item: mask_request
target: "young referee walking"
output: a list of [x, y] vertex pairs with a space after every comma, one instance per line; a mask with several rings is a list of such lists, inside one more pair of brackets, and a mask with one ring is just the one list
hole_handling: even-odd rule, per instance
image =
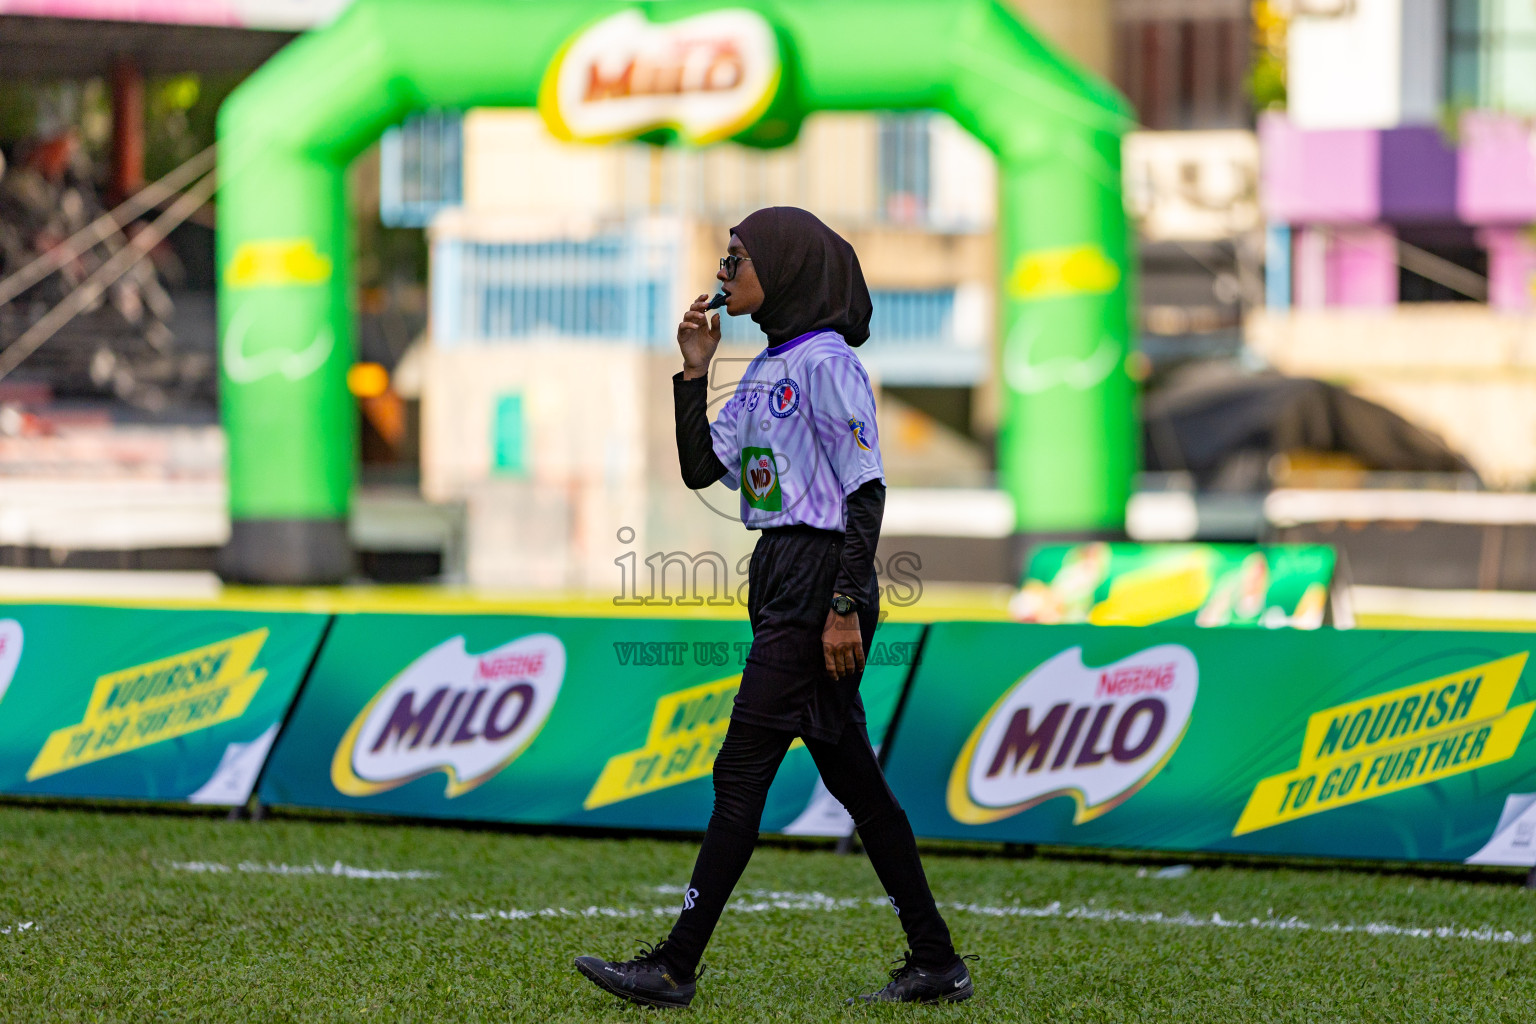
[[664, 941], [623, 963], [578, 956], [574, 965], [601, 988], [631, 1001], [658, 1006], [688, 1006], [705, 947], [754, 849], [768, 789], [793, 739], [803, 738], [828, 789], [852, 815], [867, 854], [898, 915], [911, 949], [884, 988], [858, 998], [868, 1002], [958, 1001], [972, 996], [972, 983], [928, 886], [908, 819], [886, 783], [868, 736], [858, 686], [880, 609], [873, 562], [884, 506], [884, 481], [873, 397], [867, 376], [852, 350], [869, 338], [871, 300], [853, 247], [809, 212], [788, 206], [758, 210], [733, 229], [719, 275], [731, 316], [750, 314], [769, 339], [712, 425], [706, 417], [708, 368], [720, 339], [719, 316], [706, 313], [707, 295], [695, 300], [677, 330], [685, 368], [673, 378], [677, 442], [684, 483], [696, 490], [720, 480], [741, 492], [741, 518], [760, 535], [750, 562], [749, 613], [753, 637], [727, 733], [713, 767], [715, 806], [677, 921]]

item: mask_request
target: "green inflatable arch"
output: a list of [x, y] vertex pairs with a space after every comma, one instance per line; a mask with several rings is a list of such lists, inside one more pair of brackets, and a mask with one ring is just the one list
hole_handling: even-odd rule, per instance
[[231, 537], [221, 564], [227, 579], [300, 585], [341, 580], [351, 565], [345, 527], [357, 461], [355, 409], [344, 380], [355, 349], [345, 168], [387, 128], [421, 107], [539, 106], [555, 132], [595, 141], [627, 137], [700, 145], [726, 138], [766, 147], [792, 141], [805, 114], [821, 110], [932, 109], [946, 112], [996, 153], [999, 169], [998, 371], [1005, 401], [999, 457], [1002, 484], [1014, 499], [1021, 533], [1073, 533], [1120, 530], [1135, 459], [1134, 388], [1127, 374], [1131, 269], [1120, 179], [1120, 136], [1131, 122], [1124, 102], [1113, 89], [1055, 54], [997, 0], [430, 0], [358, 0], [335, 23], [288, 46], [229, 97], [220, 115], [218, 238], [222, 414], [228, 437]]

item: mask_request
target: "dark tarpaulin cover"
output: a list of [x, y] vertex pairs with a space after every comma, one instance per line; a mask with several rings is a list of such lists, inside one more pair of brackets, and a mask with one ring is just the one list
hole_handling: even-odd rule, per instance
[[1462, 473], [1476, 476], [1467, 460], [1434, 435], [1393, 412], [1327, 382], [1272, 373], [1247, 373], [1226, 363], [1184, 367], [1145, 394], [1143, 415], [1144, 465], [1148, 471], [1188, 471], [1200, 489], [1264, 488], [1268, 481], [1254, 478], [1272, 455], [1301, 450], [1348, 454], [1372, 471]]

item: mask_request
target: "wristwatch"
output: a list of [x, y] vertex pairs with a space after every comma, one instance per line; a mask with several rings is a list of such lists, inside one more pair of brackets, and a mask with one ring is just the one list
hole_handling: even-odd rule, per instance
[[831, 601], [831, 607], [834, 612], [839, 615], [848, 615], [858, 609], [858, 604], [853, 598], [840, 594], [835, 594]]

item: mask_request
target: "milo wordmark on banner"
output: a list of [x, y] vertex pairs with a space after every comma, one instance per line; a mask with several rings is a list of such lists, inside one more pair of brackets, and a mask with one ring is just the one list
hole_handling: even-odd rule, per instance
[[[262, 779], [264, 802], [432, 817], [608, 827], [704, 829], [712, 806], [711, 770], [726, 728], [751, 634], [745, 622], [647, 619], [572, 619], [540, 617], [347, 615], [339, 617]], [[844, 827], [827, 812], [808, 751], [792, 749], [769, 795], [763, 829], [806, 832]], [[881, 743], [908, 673], [910, 656], [922, 626], [886, 624], [879, 631], [862, 687], [873, 740]]]
[[976, 726], [951, 771], [946, 804], [955, 820], [978, 825], [1001, 820], [1057, 796], [1071, 796], [1075, 803], [1074, 824], [1092, 820], [1121, 805], [1155, 777], [1176, 750], [1189, 723], [1198, 688], [1198, 670], [1194, 655], [1184, 646], [1165, 643], [1096, 669], [1083, 664], [1081, 648], [1072, 648], [1047, 661], [1010, 689]]
[[248, 799], [278, 729], [320, 641], [329, 617], [320, 615], [70, 606], [10, 606], [0, 625], [0, 792], [90, 798], [117, 798], [239, 804]]
[[430, 649], [392, 678], [355, 717], [335, 748], [330, 777], [338, 792], [353, 796], [368, 796], [392, 790], [415, 779], [441, 772], [445, 777], [444, 796], [454, 798], [490, 780], [517, 758], [543, 727], [559, 693], [565, 672], [566, 652], [557, 636], [534, 633], [475, 655], [467, 652], [463, 635], [451, 638]]
[[888, 774], [919, 836], [1128, 847], [1519, 864], [1536, 864], [1536, 741], [1529, 735], [1536, 688], [1529, 676], [1530, 640], [1514, 634], [1347, 631], [1227, 631], [1153, 626], [1133, 628], [942, 623], [932, 626], [892, 748]]

